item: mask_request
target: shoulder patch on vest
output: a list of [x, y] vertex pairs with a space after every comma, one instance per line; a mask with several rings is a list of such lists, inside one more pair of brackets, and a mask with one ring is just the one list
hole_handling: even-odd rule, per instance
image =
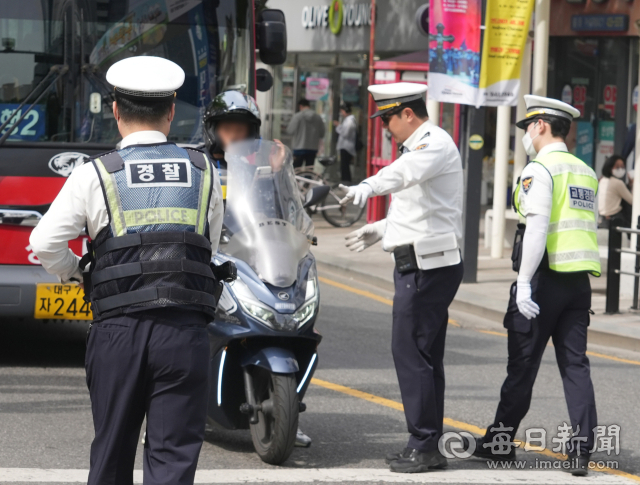
[[429, 144], [427, 143], [417, 146], [414, 150], [415, 151], [423, 150], [427, 148], [428, 148]]
[[136, 160], [125, 161], [125, 165], [127, 180], [127, 185], [132, 188], [149, 187], [191, 187], [191, 174], [190, 163], [187, 159], [181, 158], [173, 158], [169, 159], [158, 159]]
[[192, 164], [201, 170], [206, 170], [206, 155], [204, 151], [196, 148], [184, 147]]
[[531, 187], [533, 183], [533, 177], [527, 177], [522, 180], [522, 187], [524, 191], [525, 194], [527, 194]]
[[572, 185], [568, 185], [569, 207], [573, 209], [587, 210], [595, 212], [595, 191], [591, 188]]

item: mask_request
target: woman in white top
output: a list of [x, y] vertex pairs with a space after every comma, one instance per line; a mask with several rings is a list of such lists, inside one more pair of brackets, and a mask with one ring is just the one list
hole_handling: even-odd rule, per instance
[[346, 102], [340, 106], [340, 113], [342, 118], [342, 122], [335, 120], [333, 121], [338, 137], [337, 145], [336, 147], [339, 152], [341, 167], [341, 178], [343, 182], [351, 182], [351, 177], [350, 166], [351, 162], [356, 155], [356, 146], [357, 126], [355, 118], [351, 113], [351, 104]]
[[631, 214], [632, 194], [624, 181], [626, 173], [625, 164], [623, 158], [618, 155], [613, 155], [605, 161], [602, 170], [602, 177], [599, 182], [598, 197], [598, 203], [599, 213], [602, 218], [608, 220], [615, 218], [622, 219], [624, 226], [629, 227], [631, 220]]

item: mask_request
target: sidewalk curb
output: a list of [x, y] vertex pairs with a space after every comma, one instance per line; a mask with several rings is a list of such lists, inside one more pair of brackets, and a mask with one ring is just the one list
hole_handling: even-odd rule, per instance
[[[377, 287], [388, 292], [394, 292], [394, 286], [392, 281], [388, 280], [359, 271], [355, 269], [349, 269], [337, 264], [316, 259], [317, 266], [320, 271], [324, 270], [332, 272], [347, 279], [353, 279], [360, 282]], [[636, 352], [640, 352], [640, 338], [594, 329], [591, 325], [588, 329], [588, 342], [592, 344], [608, 347], [612, 347]], [[460, 290], [449, 309], [462, 312], [491, 321], [502, 327], [504, 312], [489, 308], [461, 298]]]

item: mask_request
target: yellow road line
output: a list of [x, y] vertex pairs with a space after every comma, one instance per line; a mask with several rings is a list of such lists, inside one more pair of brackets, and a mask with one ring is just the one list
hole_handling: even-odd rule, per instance
[[[402, 403], [338, 384], [316, 378], [312, 378], [311, 383], [327, 389], [342, 393], [360, 399], [400, 411], [404, 411]], [[485, 429], [472, 424], [444, 417], [443, 424], [449, 427], [465, 431], [482, 436], [485, 434]], [[626, 472], [605, 467], [598, 467], [593, 470], [627, 478], [640, 483], [640, 477]], [[561, 460], [566, 460], [565, 455], [545, 449], [543, 450], [536, 450], [535, 453]], [[519, 444], [521, 449], [524, 447], [525, 443], [519, 440], [514, 440], [514, 442]]]
[[[375, 300], [388, 305], [392, 305], [393, 301], [368, 291], [358, 289], [332, 280], [324, 277], [319, 276], [318, 279], [322, 282], [341, 289]], [[640, 365], [640, 361], [631, 360], [594, 352], [590, 351], [587, 351], [587, 355], [623, 363], [635, 365]], [[504, 337], [507, 337], [507, 333], [489, 330], [482, 330], [468, 329], [482, 333]], [[449, 319], [448, 324], [461, 328], [461, 325], [454, 320]]]
[[623, 363], [626, 363], [636, 365], [640, 365], [640, 361], [631, 360], [608, 355], [594, 352], [590, 351], [586, 351], [587, 355], [598, 357]]

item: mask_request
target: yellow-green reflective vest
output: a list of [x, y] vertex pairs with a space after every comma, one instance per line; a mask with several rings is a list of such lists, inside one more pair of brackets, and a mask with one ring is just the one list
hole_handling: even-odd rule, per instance
[[[597, 244], [596, 201], [598, 182], [595, 172], [581, 160], [569, 153], [555, 151], [532, 161], [545, 167], [552, 177], [553, 181], [552, 207], [546, 245], [550, 269], [559, 272], [577, 272], [586, 271], [596, 276], [600, 276], [601, 270], [598, 243]], [[522, 216], [518, 207], [519, 194], [523, 184], [532, 183], [525, 178], [518, 185], [514, 194], [514, 206]]]

